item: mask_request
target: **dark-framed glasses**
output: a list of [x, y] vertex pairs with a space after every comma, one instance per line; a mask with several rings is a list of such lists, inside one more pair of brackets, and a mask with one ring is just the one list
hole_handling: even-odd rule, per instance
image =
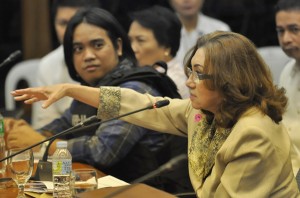
[[192, 79], [195, 83], [199, 83], [200, 80], [211, 79], [213, 79], [213, 76], [208, 74], [204, 74], [194, 71], [189, 67], [187, 67], [187, 71], [186, 69], [188, 77], [190, 77], [192, 74]]

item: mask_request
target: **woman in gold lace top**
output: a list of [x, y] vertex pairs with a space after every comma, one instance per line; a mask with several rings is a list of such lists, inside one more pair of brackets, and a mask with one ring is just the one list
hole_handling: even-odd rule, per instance
[[[290, 155], [290, 142], [289, 137], [281, 123], [282, 115], [288, 102], [283, 89], [277, 88], [272, 82], [272, 78], [269, 69], [257, 52], [255, 46], [245, 37], [236, 33], [219, 31], [200, 37], [186, 62], [186, 73], [189, 77], [186, 83], [190, 90], [190, 100], [171, 99], [168, 106], [157, 109], [145, 111], [121, 118], [135, 124], [158, 131], [171, 133], [188, 137], [188, 146], [189, 172], [191, 181], [197, 196], [202, 198], [219, 197], [298, 197], [299, 193], [292, 169]], [[46, 100], [43, 104], [44, 108], [65, 96], [69, 96], [98, 108], [98, 118], [106, 119], [142, 108], [164, 98], [154, 97], [148, 94], [140, 94], [132, 90], [113, 87], [105, 87], [95, 88], [66, 84], [54, 86], [17, 90], [12, 93], [17, 100], [25, 100], [26, 104], [41, 100]]]

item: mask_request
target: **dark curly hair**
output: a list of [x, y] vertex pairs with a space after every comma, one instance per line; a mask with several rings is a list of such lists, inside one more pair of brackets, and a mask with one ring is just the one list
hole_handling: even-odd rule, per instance
[[284, 113], [287, 103], [287, 98], [285, 95], [285, 90], [274, 85], [273, 82], [270, 70], [262, 58], [258, 53], [254, 44], [247, 38], [237, 33], [220, 31], [217, 31], [203, 36], [198, 39], [197, 43], [191, 52], [187, 60], [185, 67], [191, 67], [191, 60], [198, 48], [203, 48], [205, 55], [205, 59], [204, 63], [205, 67], [203, 72], [213, 76], [213, 80], [204, 80], [204, 84], [208, 89], [219, 91], [223, 97], [223, 100], [214, 116], [217, 124], [222, 127], [231, 128], [245, 111], [254, 106], [258, 108], [265, 114], [269, 116], [275, 123], [279, 123], [282, 119], [282, 114]]

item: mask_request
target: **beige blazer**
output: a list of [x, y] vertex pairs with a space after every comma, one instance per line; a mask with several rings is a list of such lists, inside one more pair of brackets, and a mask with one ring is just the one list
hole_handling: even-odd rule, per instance
[[[212, 170], [211, 175], [207, 177], [202, 186], [199, 179], [189, 167], [190, 178], [194, 189], [198, 196], [202, 198], [219, 197], [223, 198], [230, 197], [242, 197], [261, 198], [270, 197], [287, 198], [300, 197], [298, 188], [292, 170], [290, 155], [290, 150], [291, 144], [287, 133], [282, 125], [274, 123], [268, 116], [262, 114], [258, 109], [253, 108], [245, 112], [233, 128], [230, 134], [216, 155], [215, 164]], [[163, 132], [186, 136], [188, 137], [188, 148], [191, 144], [191, 138], [195, 127], [198, 121], [196, 117], [201, 112], [192, 108], [189, 100], [169, 99], [170, 103], [168, 106], [154, 110], [148, 110], [121, 118], [124, 120], [144, 127]], [[128, 89], [121, 89], [120, 115], [126, 113], [142, 108], [163, 98], [153, 97], [146, 94], [140, 94]], [[107, 98], [100, 96], [102, 103], [99, 107], [99, 109], [106, 106], [106, 102], [111, 104], [112, 102], [109, 97]], [[119, 106], [119, 104], [114, 105]]]

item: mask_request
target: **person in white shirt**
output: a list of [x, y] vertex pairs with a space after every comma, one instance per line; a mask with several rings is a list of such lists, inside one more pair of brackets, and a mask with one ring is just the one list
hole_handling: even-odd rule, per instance
[[[60, 46], [43, 57], [40, 62], [36, 77], [38, 86], [44, 86], [56, 84], [61, 83], [78, 83], [73, 81], [69, 75], [65, 62], [64, 57], [63, 45]], [[54, 25], [58, 41], [62, 43], [66, 28], [69, 21], [77, 11], [79, 8], [86, 7], [100, 7], [99, 0], [54, 0], [52, 3], [52, 15], [54, 19]], [[35, 128], [39, 128], [49, 123], [56, 118], [60, 117], [66, 109], [70, 106], [72, 99], [66, 98], [56, 104], [46, 110], [35, 104], [34, 109], [33, 115], [32, 124]]]
[[283, 121], [289, 133], [291, 140], [293, 144], [292, 151], [292, 162], [294, 174], [296, 175], [300, 167], [300, 0], [280, 0], [276, 6], [276, 14], [275, 18], [276, 22], [276, 31], [277, 29], [279, 43], [283, 50], [287, 55], [293, 59], [285, 65], [280, 77], [279, 82], [279, 86], [286, 88], [286, 94], [288, 98], [288, 105], [286, 111], [283, 116]]
[[177, 51], [179, 47], [180, 39], [181, 23], [177, 16], [170, 10], [161, 6], [156, 5], [146, 9], [134, 12], [130, 14], [132, 21], [128, 33], [131, 43], [132, 48], [140, 66], [152, 65], [160, 61], [167, 63], [167, 74], [175, 83], [182, 98], [187, 98], [190, 96], [189, 91], [185, 83], [187, 79], [182, 65], [175, 57]]
[[170, 5], [174, 10], [177, 14], [182, 24], [180, 43], [180, 46], [176, 56], [177, 59], [182, 63], [184, 62], [184, 58], [186, 54], [196, 43], [198, 37], [211, 32], [218, 30], [227, 31], [231, 31], [230, 27], [225, 23], [217, 19], [204, 15], [201, 11], [204, 0], [169, 0]]

